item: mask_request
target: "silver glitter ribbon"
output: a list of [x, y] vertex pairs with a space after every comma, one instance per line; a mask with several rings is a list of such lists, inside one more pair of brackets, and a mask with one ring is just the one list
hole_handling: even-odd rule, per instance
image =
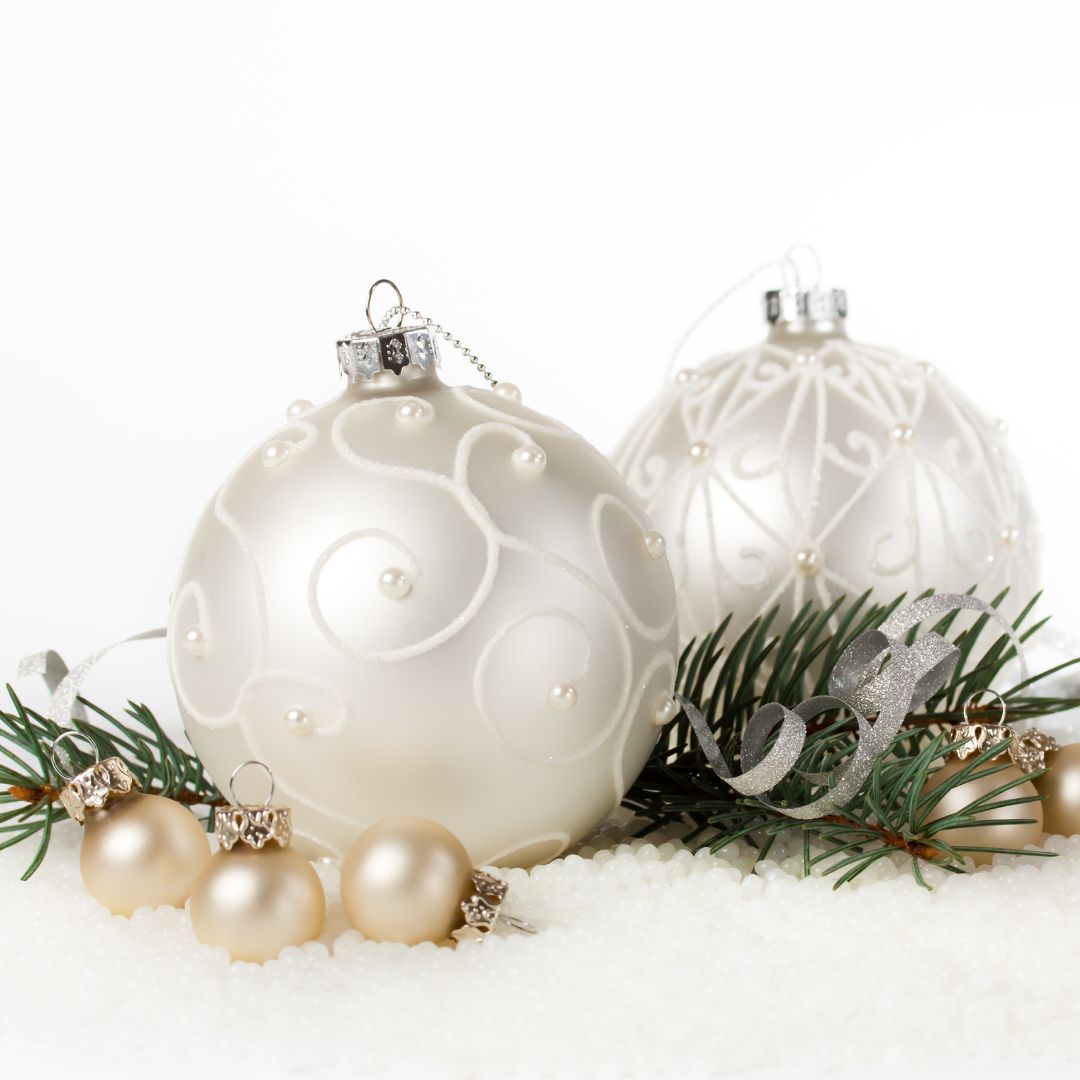
[[167, 635], [165, 628], [154, 628], [129, 637], [99, 650], [79, 663], [70, 671], [59, 654], [53, 650], [47, 650], [23, 658], [18, 665], [18, 675], [22, 677], [34, 675], [42, 676], [51, 695], [46, 715], [49, 720], [62, 727], [68, 727], [73, 719], [86, 721], [85, 708], [77, 701], [83, 684], [93, 668], [103, 657], [118, 647], [133, 642], [163, 638]]
[[[967, 594], [944, 593], [926, 597], [894, 612], [879, 628], [862, 633], [849, 644], [829, 677], [829, 694], [807, 699], [791, 710], [774, 701], [757, 709], [743, 730], [740, 753], [743, 771], [737, 776], [731, 771], [703, 715], [687, 698], [677, 695], [713, 771], [741, 795], [759, 797], [763, 803], [790, 817], [803, 820], [817, 818], [843, 806], [855, 796], [909, 714], [924, 704], [946, 684], [961, 658], [957, 647], [933, 631], [907, 645], [904, 639], [925, 620], [936, 619], [957, 610], [974, 610], [999, 622], [1015, 649], [1023, 681], [1029, 677], [1020, 639], [1009, 622], [994, 607]], [[804, 806], [780, 807], [763, 796], [793, 772], [805, 745], [808, 720], [838, 708], [852, 712], [858, 727], [858, 739], [850, 759], [833, 774], [798, 773], [805, 778], [828, 789], [824, 794]], [[771, 749], [765, 750], [776, 727], [780, 727]], [[866, 715], [877, 715], [873, 723]]]

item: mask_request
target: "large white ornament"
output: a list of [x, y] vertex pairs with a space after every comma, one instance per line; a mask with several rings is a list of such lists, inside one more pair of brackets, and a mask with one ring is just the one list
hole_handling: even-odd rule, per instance
[[729, 612], [734, 614], [729, 636], [740, 633], [751, 620], [779, 605], [781, 629], [808, 599], [825, 607], [840, 596], [855, 598], [870, 588], [879, 602], [927, 590], [963, 591], [974, 585], [986, 599], [1010, 585], [1009, 608], [1028, 602], [1038, 586], [1037, 537], [1024, 485], [1006, 445], [1005, 424], [988, 421], [930, 365], [848, 340], [844, 327], [845, 294], [814, 292], [794, 296], [770, 292], [766, 299], [772, 327], [766, 342], [680, 373], [632, 428], [614, 458], [666, 540], [678, 590], [680, 631], [684, 641], [712, 630]]
[[199, 522], [184, 562], [169, 617], [169, 652], [176, 691], [191, 743], [219, 785], [247, 758], [270, 767], [292, 810], [295, 835], [310, 850], [339, 856], [364, 827], [390, 816], [416, 816], [440, 822], [463, 840], [475, 864], [527, 865], [559, 855], [606, 816], [638, 774], [658, 736], [655, 717], [670, 701], [676, 670], [675, 596], [672, 575], [639, 504], [609, 462], [571, 430], [522, 406], [508, 383], [493, 391], [444, 385], [433, 368], [434, 338], [421, 329], [376, 341], [392, 370], [383, 370], [360, 336], [346, 348], [352, 383], [338, 399], [317, 407], [289, 407], [289, 422], [255, 449], [226, 480]]

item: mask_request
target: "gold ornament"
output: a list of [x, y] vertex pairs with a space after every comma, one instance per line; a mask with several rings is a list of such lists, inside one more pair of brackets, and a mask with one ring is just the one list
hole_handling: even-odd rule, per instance
[[59, 796], [70, 817], [84, 826], [80, 857], [81, 874], [87, 891], [115, 914], [130, 916], [139, 906], [183, 906], [200, 871], [211, 858], [207, 835], [190, 811], [169, 798], [142, 793], [138, 781], [119, 757], [109, 757], [69, 777], [56, 760], [56, 749], [64, 739], [85, 736], [70, 730], [53, 742], [53, 765], [67, 781]]
[[1065, 745], [1046, 754], [1046, 772], [1034, 781], [1034, 786], [1043, 798], [1044, 829], [1047, 833], [1069, 836], [1080, 833], [1080, 743]]
[[501, 911], [509, 889], [504, 881], [481, 870], [474, 870], [465, 847], [453, 833], [437, 823], [419, 817], [396, 817], [379, 822], [363, 832], [345, 857], [341, 871], [341, 896], [349, 922], [369, 939], [409, 944], [484, 938], [499, 921], [530, 934], [537, 931], [530, 923]]
[[[924, 789], [928, 795], [966, 767], [966, 758], [1000, 745], [1002, 749], [984, 764], [987, 769], [1004, 753], [1011, 759], [1008, 766], [989, 775], [977, 773], [973, 778], [952, 788], [930, 812], [925, 822], [928, 826], [960, 812], [978, 799], [1011, 783], [1016, 784], [989, 801], [995, 803], [1030, 797], [1036, 801], [981, 810], [973, 815], [978, 825], [945, 829], [935, 835], [980, 865], [991, 864], [994, 852], [963, 849], [984, 847], [1019, 849], [1039, 843], [1043, 832], [1043, 810], [1035, 784], [1025, 778], [1027, 774], [1043, 767], [1044, 755], [1057, 747], [1052, 738], [1039, 731], [1019, 733], [1004, 723], [1006, 707], [1001, 695], [991, 692], [998, 700], [1001, 713], [998, 725], [968, 722], [968, 709], [979, 693], [970, 696], [964, 705], [964, 723], [956, 726], [947, 737], [955, 752], [941, 768], [930, 775]], [[1011, 824], [993, 824], [1006, 821]]]
[[465, 847], [455, 835], [437, 823], [418, 817], [396, 817], [381, 821], [363, 832], [345, 856], [341, 872], [341, 896], [349, 922], [371, 940], [397, 942], [412, 945], [425, 941], [444, 942], [463, 921], [461, 906], [473, 892], [473, 867]]
[[237, 774], [248, 765], [260, 765], [270, 778], [270, 792], [264, 804], [231, 806], [215, 811], [215, 834], [221, 847], [195, 883], [191, 896], [191, 919], [197, 938], [206, 944], [224, 947], [233, 959], [261, 963], [277, 956], [287, 945], [300, 945], [320, 936], [325, 918], [325, 893], [311, 863], [288, 845], [292, 836], [289, 809], [270, 805], [274, 786], [272, 773], [261, 762], [247, 761], [236, 768], [230, 780], [230, 792]]

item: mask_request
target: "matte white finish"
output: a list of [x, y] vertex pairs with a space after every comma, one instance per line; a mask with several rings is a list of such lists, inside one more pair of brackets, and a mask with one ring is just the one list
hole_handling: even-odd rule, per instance
[[180, 706], [192, 743], [220, 786], [238, 763], [251, 757], [269, 765], [291, 810], [298, 845], [339, 855], [361, 829], [383, 818], [406, 815], [436, 820], [462, 839], [475, 863], [527, 864], [559, 854], [605, 817], [637, 774], [658, 734], [653, 717], [674, 686], [676, 633], [673, 577], [639, 505], [608, 461], [567, 428], [520, 405], [513, 394], [445, 386], [435, 374], [406, 374], [355, 386], [268, 436], [225, 481], [195, 530], [177, 585], [169, 621], [169, 656]]

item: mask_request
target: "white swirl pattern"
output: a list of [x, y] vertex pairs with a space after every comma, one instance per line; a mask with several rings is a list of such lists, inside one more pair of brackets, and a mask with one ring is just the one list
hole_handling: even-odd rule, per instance
[[[815, 348], [787, 349], [770, 342], [708, 363], [666, 387], [623, 442], [615, 460], [657, 527], [667, 535], [679, 596], [680, 630], [684, 641], [711, 629], [724, 614], [735, 611], [734, 633], [778, 603], [785, 619], [810, 599], [826, 606], [841, 594], [858, 595], [870, 588], [880, 600], [932, 589], [962, 591], [976, 584], [989, 595], [1014, 585], [1011, 603], [1023, 603], [1037, 588], [1037, 536], [1024, 486], [998, 426], [992, 425], [930, 368], [883, 349], [860, 346], [845, 339], [822, 339]], [[739, 569], [749, 557], [761, 574]]]
[[[610, 464], [570, 430], [490, 391], [445, 387], [434, 374], [369, 388], [355, 387], [272, 435], [230, 475], [195, 533], [173, 602], [168, 635], [178, 699], [196, 749], [220, 784], [244, 756], [266, 760], [293, 809], [297, 835], [319, 850], [340, 854], [359, 830], [381, 817], [410, 812], [437, 819], [462, 836], [476, 862], [552, 857], [585, 834], [622, 795], [655, 743], [654, 698], [673, 689], [676, 639], [673, 583], [666, 559], [650, 557], [643, 537], [650, 523]], [[194, 622], [209, 636], [203, 656], [184, 649], [183, 634]], [[540, 468], [516, 468], [514, 454], [536, 448]], [[380, 571], [408, 587], [379, 591]]]

